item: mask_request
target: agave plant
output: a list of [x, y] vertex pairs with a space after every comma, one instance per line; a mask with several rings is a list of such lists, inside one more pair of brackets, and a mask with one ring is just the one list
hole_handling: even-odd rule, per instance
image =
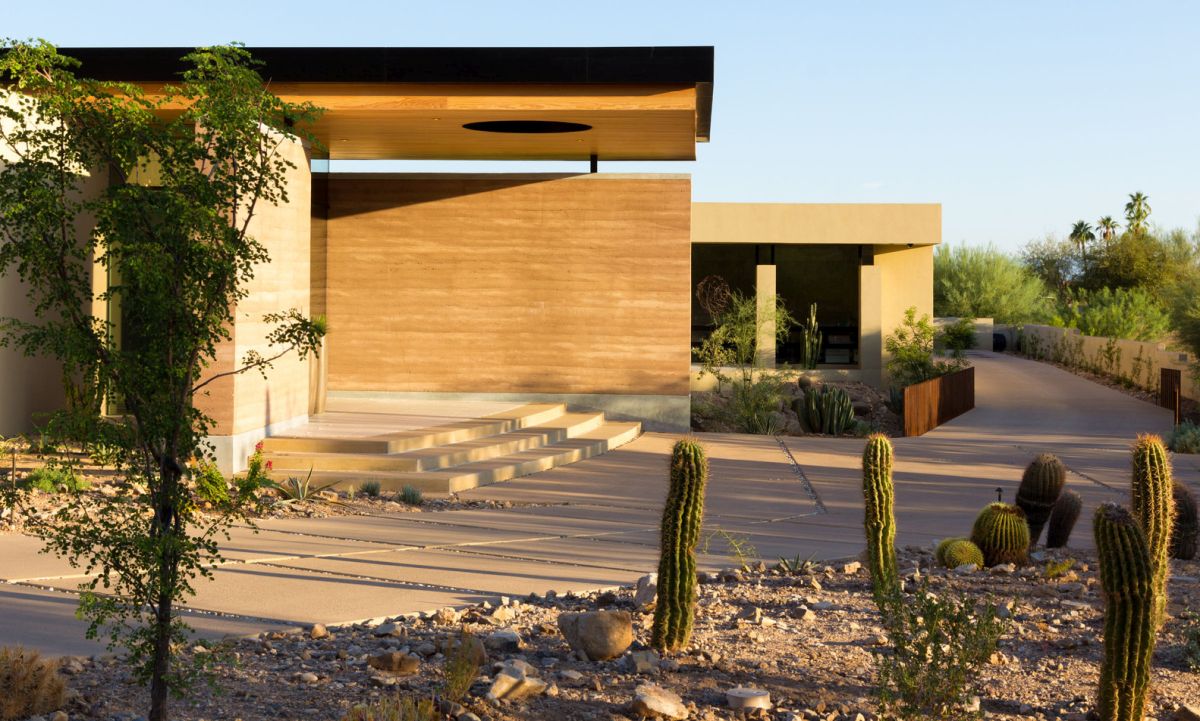
[[264, 486], [278, 492], [281, 497], [276, 503], [285, 504], [307, 501], [316, 501], [337, 502], [320, 494], [334, 486], [336, 482], [314, 487], [311, 482], [312, 466], [307, 474], [303, 479], [293, 476], [280, 483], [275, 481], [265, 481]]

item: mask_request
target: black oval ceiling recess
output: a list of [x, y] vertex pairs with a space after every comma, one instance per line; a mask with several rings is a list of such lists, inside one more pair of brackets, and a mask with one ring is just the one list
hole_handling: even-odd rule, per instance
[[559, 121], [529, 120], [498, 120], [496, 121], [483, 121], [464, 124], [463, 128], [475, 131], [499, 133], [565, 133], [580, 132], [589, 130], [593, 127], [587, 124]]

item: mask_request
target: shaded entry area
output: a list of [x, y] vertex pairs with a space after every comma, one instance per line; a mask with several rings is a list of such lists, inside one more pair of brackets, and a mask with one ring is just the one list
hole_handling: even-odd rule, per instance
[[[752, 298], [756, 294], [757, 278], [762, 266], [774, 267], [776, 294], [782, 298], [790, 313], [799, 320], [807, 319], [811, 303], [817, 303], [817, 318], [822, 337], [820, 364], [844, 367], [859, 367], [860, 294], [859, 245], [755, 245], [742, 243], [692, 245], [692, 346], [695, 350], [715, 326], [695, 296], [695, 286], [711, 274], [722, 277], [732, 289]], [[777, 347], [776, 355], [778, 364], [801, 362], [801, 339], [799, 329], [794, 327], [787, 340]]]

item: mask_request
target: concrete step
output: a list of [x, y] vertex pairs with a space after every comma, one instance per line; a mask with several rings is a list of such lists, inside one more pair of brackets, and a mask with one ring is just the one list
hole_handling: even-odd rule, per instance
[[311, 482], [321, 485], [333, 483], [338, 488], [359, 487], [366, 481], [379, 481], [382, 490], [392, 492], [411, 486], [425, 493], [438, 494], [453, 493], [532, 474], [602, 454], [636, 439], [641, 434], [641, 424], [634, 422], [604, 422], [574, 438], [567, 438], [541, 447], [434, 471], [417, 472], [329, 470], [313, 469]]
[[341, 438], [279, 435], [263, 440], [263, 452], [362, 454], [396, 454], [426, 448], [455, 444], [548, 423], [564, 415], [566, 411], [565, 404], [536, 404], [527, 404], [505, 411], [476, 419], [470, 419], [428, 428], [385, 434], [368, 438]]
[[587, 433], [601, 426], [605, 419], [603, 413], [564, 413], [534, 426], [455, 443], [434, 446], [398, 453], [368, 453], [277, 451], [264, 449], [264, 457], [270, 461], [275, 472], [286, 475], [306, 474], [308, 470], [325, 471], [423, 472], [453, 467], [539, 448]]

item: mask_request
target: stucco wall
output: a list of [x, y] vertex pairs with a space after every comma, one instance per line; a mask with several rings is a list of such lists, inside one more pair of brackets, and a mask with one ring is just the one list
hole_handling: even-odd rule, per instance
[[847, 204], [761, 203], [694, 203], [692, 209], [692, 243], [811, 244], [876, 244], [881, 245], [936, 244], [941, 241], [941, 204], [898, 204], [876, 203]]
[[[235, 307], [231, 340], [218, 346], [217, 362], [206, 373], [220, 372], [239, 366], [246, 353], [253, 350], [267, 358], [277, 352], [267, 345], [266, 336], [273, 326], [263, 323], [262, 315], [295, 308], [307, 316], [311, 311], [310, 252], [311, 181], [307, 151], [299, 141], [285, 139], [278, 151], [297, 167], [287, 172], [288, 201], [277, 205], [259, 202], [247, 232], [267, 249], [271, 262], [256, 267], [254, 278], [245, 285], [248, 295]], [[265, 379], [256, 370], [216, 381], [207, 388], [207, 395], [197, 399], [197, 405], [217, 421], [210, 440], [215, 445], [219, 464], [227, 471], [242, 468], [255, 443], [270, 432], [278, 433], [308, 418], [310, 361], [300, 361], [294, 352], [274, 362]]]
[[[1122, 339], [1113, 340], [1101, 337], [1085, 336], [1077, 329], [1038, 325], [1023, 325], [1014, 331], [1021, 352], [1036, 358], [1051, 360], [1071, 366], [1084, 367], [1127, 379], [1148, 390], [1158, 391], [1161, 368], [1181, 369], [1183, 381], [1182, 394], [1188, 398], [1200, 400], [1200, 384], [1190, 368], [1194, 360], [1188, 353], [1167, 350], [1165, 344]], [[998, 332], [1006, 326], [997, 326]]]
[[918, 317], [933, 314], [933, 246], [875, 246], [873, 265], [863, 265], [860, 270], [861, 325], [860, 336], [861, 367], [864, 382], [882, 386], [887, 381], [884, 369], [886, 358], [883, 348], [883, 340], [903, 321], [906, 308], [916, 307]]
[[326, 305], [330, 327], [327, 383], [330, 392], [360, 391], [458, 393], [613, 394], [680, 397], [688, 394], [690, 282], [690, 179], [686, 176], [594, 174], [590, 175], [329, 175], [326, 270]]

